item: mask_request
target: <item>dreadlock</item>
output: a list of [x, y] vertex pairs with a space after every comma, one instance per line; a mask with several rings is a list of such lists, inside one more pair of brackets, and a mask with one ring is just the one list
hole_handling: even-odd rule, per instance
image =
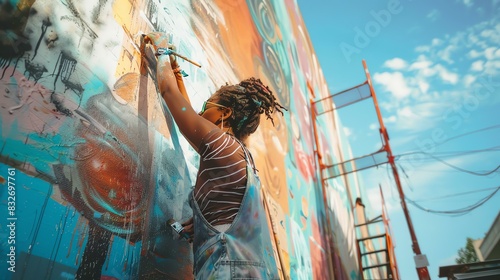
[[219, 99], [218, 104], [232, 108], [232, 114], [229, 120], [230, 125], [235, 136], [239, 139], [244, 138], [255, 132], [259, 125], [260, 121], [260, 115], [265, 113], [267, 117], [274, 124], [272, 115], [276, 110], [283, 115], [283, 110], [287, 109], [279, 104], [276, 99], [271, 90], [258, 79], [251, 77], [240, 82], [239, 84], [222, 86], [216, 93]]

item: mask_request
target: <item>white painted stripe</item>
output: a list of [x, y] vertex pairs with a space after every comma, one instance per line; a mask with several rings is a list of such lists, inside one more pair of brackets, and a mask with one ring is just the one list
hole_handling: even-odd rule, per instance
[[241, 208], [239, 207], [233, 207], [235, 208], [225, 209], [224, 209], [212, 212], [207, 212], [206, 214], [208, 215], [209, 214], [211, 215], [223, 212], [226, 212], [237, 211]]
[[204, 169], [203, 171], [199, 173], [199, 177], [200, 176], [206, 171], [208, 171], [220, 169], [226, 169], [234, 166], [239, 164], [244, 161], [246, 160], [243, 160], [245, 159], [241, 160], [232, 164], [224, 166], [221, 166], [209, 168]]
[[[246, 170], [246, 167], [244, 167], [232, 173], [228, 174], [226, 174], [223, 176], [212, 178], [204, 182], [203, 185], [200, 186], [200, 190], [204, 188], [206, 184], [210, 182], [210, 183], [218, 180], [222, 180], [224, 178], [230, 177], [242, 171], [242, 170]], [[226, 185], [232, 183], [232, 182], [226, 182], [228, 183], [218, 185], [216, 186], [221, 186]], [[199, 192], [199, 189], [198, 191], [195, 195], [195, 197], [197, 197]], [[236, 181], [233, 181], [235, 182], [239, 181], [243, 178], [241, 178]], [[246, 177], [246, 172], [245, 175], [244, 177]]]
[[[220, 187], [226, 185], [231, 185], [241, 181], [242, 180], [246, 178], [246, 176], [245, 176], [235, 181], [224, 184], [218, 185], [213, 187]], [[201, 201], [200, 205], [202, 205], [207, 196], [213, 191], [217, 191], [213, 189], [208, 192], [207, 192]], [[195, 196], [196, 200], [199, 201], [201, 197], [199, 197]]]

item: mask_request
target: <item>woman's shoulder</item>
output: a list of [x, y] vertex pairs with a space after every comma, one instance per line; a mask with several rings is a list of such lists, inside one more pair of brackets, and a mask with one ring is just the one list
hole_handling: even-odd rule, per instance
[[206, 135], [202, 137], [202, 140], [200, 144], [199, 151], [201, 155], [207, 152], [207, 150], [218, 149], [222, 146], [227, 147], [234, 145], [239, 147], [239, 141], [231, 135], [217, 128], [215, 128], [207, 133]]
[[211, 130], [202, 137], [201, 146], [202, 148], [203, 146], [204, 145], [209, 144], [215, 141], [226, 138], [229, 136], [225, 132], [218, 128], [215, 128]]

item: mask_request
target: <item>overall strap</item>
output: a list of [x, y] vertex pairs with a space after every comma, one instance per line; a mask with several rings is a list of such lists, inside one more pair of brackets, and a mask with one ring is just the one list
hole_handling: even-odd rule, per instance
[[[289, 275], [287, 275], [284, 264], [285, 264], [283, 257], [281, 253], [280, 244], [277, 233], [275, 230], [276, 224], [270, 213], [270, 207], [267, 198], [267, 192], [264, 188], [260, 188], [260, 191], [264, 205], [264, 210], [266, 213], [267, 217], [271, 223], [272, 227], [270, 229], [272, 235], [274, 240], [273, 239], [278, 255], [278, 260], [282, 275], [286, 280], [290, 279]], [[251, 165], [253, 169], [255, 174], [259, 171], [255, 168], [255, 164], [253, 158], [251, 154], [246, 147], [240, 140], [233, 136], [234, 139], [241, 145], [243, 150], [244, 150], [245, 156], [247, 163]]]
[[240, 145], [242, 148], [244, 152], [246, 161], [247, 161], [247, 165], [248, 163], [252, 168], [253, 169], [255, 174], [257, 174], [258, 170], [256, 168], [253, 158], [251, 154], [248, 150], [246, 146], [238, 139], [235, 137], [231, 135]]

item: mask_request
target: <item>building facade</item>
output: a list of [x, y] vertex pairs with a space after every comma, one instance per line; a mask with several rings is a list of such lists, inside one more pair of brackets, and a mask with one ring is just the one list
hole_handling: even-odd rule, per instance
[[[264, 0], [233, 1], [143, 0], [87, 1], [16, 0], [3, 2], [1, 9], [2, 17], [0, 71], [0, 99], [1, 139], [0, 160], [2, 185], [2, 220], [8, 222], [1, 228], [2, 268], [9, 279], [71, 279], [84, 263], [83, 253], [102, 255], [105, 262], [98, 268], [107, 279], [189, 279], [193, 277], [191, 245], [164, 226], [170, 218], [183, 222], [192, 215], [186, 198], [195, 180], [198, 156], [179, 133], [156, 89], [154, 68], [144, 55], [141, 43], [142, 35], [155, 31], [170, 33], [179, 53], [200, 64], [201, 68], [179, 58], [180, 66], [190, 75], [183, 79], [193, 106], [196, 110], [221, 85], [253, 76], [265, 81], [288, 111], [282, 116], [276, 114], [274, 124], [263, 119], [257, 132], [249, 139], [248, 146], [254, 155], [263, 185], [267, 192], [273, 231], [276, 236], [275, 252], [284, 276], [293, 279], [361, 279], [352, 198], [364, 196], [364, 188], [353, 174], [334, 177], [326, 182], [319, 180], [317, 154], [321, 152], [323, 162], [331, 164], [340, 162], [350, 154], [348, 142], [334, 111], [320, 119], [313, 119], [311, 101], [326, 97], [330, 94], [296, 2]], [[318, 129], [313, 131], [313, 120]]]

